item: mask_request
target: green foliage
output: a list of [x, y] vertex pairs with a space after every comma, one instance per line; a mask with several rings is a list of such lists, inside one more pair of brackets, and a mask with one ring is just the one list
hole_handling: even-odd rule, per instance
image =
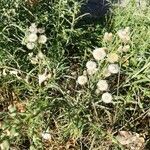
[[[76, 26], [81, 16], [78, 16], [80, 8], [82, 3], [77, 0], [39, 0], [39, 2], [31, 3], [21, 0], [1, 0], [0, 5], [0, 100], [0, 143], [4, 144], [5, 149], [13, 148], [18, 149], [28, 149], [32, 150], [36, 149], [67, 149], [69, 144], [76, 147], [76, 149], [113, 149], [120, 149], [121, 146], [115, 140], [116, 133], [120, 130], [128, 130], [143, 134], [147, 143], [150, 138], [149, 131], [148, 115], [150, 106], [149, 100], [150, 96], [149, 84], [150, 78], [150, 60], [149, 56], [150, 52], [150, 11], [147, 7], [142, 10], [133, 5], [130, 5], [123, 9], [119, 7], [114, 7], [113, 25], [103, 26], [99, 23], [80, 26]], [[117, 31], [128, 26], [131, 28], [131, 34], [130, 51], [124, 55], [125, 62], [121, 63], [121, 74], [108, 79], [112, 85], [112, 92], [114, 95], [114, 102], [110, 104], [106, 104], [101, 101], [101, 97], [95, 94], [95, 77], [89, 85], [80, 86], [76, 83], [77, 77], [82, 74], [85, 67], [86, 62], [91, 59], [91, 52], [95, 47], [110, 46], [110, 51], [116, 50], [119, 45], [118, 39], [115, 39], [114, 44], [108, 44], [104, 45], [103, 38], [104, 33], [111, 29], [114, 37]], [[45, 34], [48, 41], [44, 44], [38, 44], [33, 50], [29, 50], [23, 42], [28, 29], [33, 22], [40, 28], [45, 28]], [[52, 138], [45, 141], [42, 137], [42, 132], [49, 132]], [[44, 55], [41, 59], [38, 55], [38, 60], [35, 65], [31, 60], [36, 58], [40, 51]], [[39, 83], [39, 75], [43, 75], [47, 78], [43, 82]], [[33, 54], [32, 59], [29, 55]]]

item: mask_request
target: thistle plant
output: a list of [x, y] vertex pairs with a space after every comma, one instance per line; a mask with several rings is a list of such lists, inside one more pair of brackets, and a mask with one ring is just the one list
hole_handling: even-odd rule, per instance
[[150, 63], [149, 52], [150, 37], [149, 16], [150, 12], [148, 7], [140, 9], [131, 5], [123, 9], [119, 6], [114, 6], [113, 24], [105, 26], [103, 26], [98, 22], [91, 24], [80, 25], [80, 19], [85, 16], [80, 16], [80, 9], [83, 5], [84, 1], [72, 0], [61, 0], [51, 1], [47, 0], [33, 1], [27, 1], [13, 0], [11, 1], [1, 0], [0, 5], [0, 104], [0, 148], [3, 150], [16, 149], [20, 150], [25, 149], [33, 150], [56, 149], [102, 149], [100, 150], [111, 149], [132, 148], [141, 150], [143, 146], [149, 146], [149, 122], [150, 110], [149, 99], [150, 97], [149, 84], [150, 77], [149, 72]]

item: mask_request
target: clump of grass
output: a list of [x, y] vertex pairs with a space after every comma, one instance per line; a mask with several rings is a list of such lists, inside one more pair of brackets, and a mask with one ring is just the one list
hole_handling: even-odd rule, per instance
[[[67, 149], [71, 148], [78, 149], [119, 149], [122, 147], [117, 141], [116, 136], [119, 130], [125, 130], [138, 133], [145, 138], [145, 148], [149, 147], [149, 141], [150, 137], [149, 132], [149, 100], [150, 96], [149, 85], [149, 70], [150, 62], [149, 58], [150, 32], [149, 10], [146, 6], [143, 10], [139, 9], [133, 5], [130, 5], [123, 9], [119, 7], [114, 8], [114, 22], [111, 28], [111, 33], [107, 33], [108, 29], [98, 24], [87, 25], [78, 28], [75, 26], [78, 21], [78, 15], [81, 3], [77, 1], [69, 0], [46, 1], [42, 0], [32, 5], [24, 1], [13, 1], [10, 3], [2, 0], [0, 7], [1, 18], [0, 31], [0, 127], [0, 137], [1, 149], [7, 149], [11, 148], [18, 149]], [[109, 63], [118, 64], [119, 68], [115, 75], [104, 77], [104, 70]], [[103, 51], [105, 55], [102, 59], [103, 63], [96, 58], [97, 54], [92, 56], [93, 49], [107, 47], [107, 51]], [[108, 93], [107, 83], [109, 86], [110, 91], [113, 95], [108, 102], [108, 95], [101, 99], [102, 94], [98, 94], [104, 91]], [[130, 27], [130, 38], [124, 35], [122, 30], [116, 35], [117, 31], [126, 27]], [[31, 29], [37, 30], [45, 27], [45, 33], [31, 33]], [[109, 71], [115, 70], [110, 66]], [[118, 48], [122, 52], [117, 52]], [[81, 74], [83, 78], [78, 78]], [[82, 83], [86, 85], [78, 86]], [[104, 80], [108, 80], [111, 84]]]

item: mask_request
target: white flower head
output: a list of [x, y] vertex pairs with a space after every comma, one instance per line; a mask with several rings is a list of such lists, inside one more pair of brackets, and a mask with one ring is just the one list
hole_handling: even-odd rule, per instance
[[47, 37], [44, 35], [40, 35], [38, 41], [38, 43], [43, 44], [45, 44], [47, 41]]
[[39, 74], [38, 77], [40, 87], [42, 83], [48, 79], [51, 78], [51, 74], [47, 74], [47, 70], [44, 70], [46, 71], [42, 74]]
[[116, 74], [120, 71], [119, 66], [118, 64], [110, 64], [108, 67], [108, 71], [113, 74]]
[[41, 135], [44, 140], [51, 140], [51, 134], [47, 132], [43, 132]]
[[37, 41], [38, 37], [36, 33], [30, 33], [27, 38], [27, 41], [31, 43], [33, 43]]
[[46, 31], [45, 30], [44, 28], [38, 28], [38, 33], [42, 34]]
[[117, 33], [120, 38], [123, 36], [129, 35], [127, 33], [124, 29], [122, 29], [117, 32]]
[[122, 40], [124, 43], [128, 43], [130, 41], [130, 37], [128, 36], [126, 36], [122, 38]]
[[111, 53], [107, 55], [107, 60], [108, 62], [113, 63], [118, 62], [119, 58], [118, 54], [114, 53]]
[[86, 67], [88, 70], [92, 70], [96, 69], [96, 65], [97, 66], [95, 62], [93, 61], [89, 61], [86, 63]]
[[39, 74], [38, 77], [39, 81], [39, 85], [41, 85], [46, 79], [47, 81], [47, 76], [44, 74]]
[[77, 80], [77, 83], [81, 85], [82, 85], [86, 84], [88, 80], [87, 77], [88, 76], [83, 75], [81, 76], [79, 76]]
[[35, 33], [36, 34], [38, 30], [36, 24], [34, 23], [33, 22], [29, 28], [29, 30], [31, 33]]
[[106, 54], [105, 49], [107, 48], [96, 48], [93, 52], [93, 58], [94, 56], [95, 60], [99, 60], [97, 61], [102, 60], [106, 57]]
[[30, 43], [30, 42], [26, 44], [26, 47], [30, 50], [34, 49], [35, 45], [34, 43]]
[[119, 37], [122, 41], [122, 42], [127, 43], [130, 41], [130, 35], [129, 37], [130, 31], [129, 33], [129, 28], [128, 27], [124, 29], [118, 31], [117, 33]]
[[122, 49], [123, 52], [128, 52], [130, 48], [130, 45], [125, 45]]
[[111, 103], [113, 99], [112, 94], [111, 94], [107, 92], [105, 93], [103, 93], [102, 96], [102, 101], [105, 103]]
[[31, 64], [35, 64], [34, 65], [39, 63], [38, 57], [37, 56], [35, 57], [30, 58]]
[[97, 84], [97, 89], [99, 89], [101, 91], [107, 91], [108, 89], [108, 84], [106, 80], [99, 80]]
[[108, 42], [111, 41], [112, 41], [113, 35], [114, 34], [106, 32], [104, 35], [104, 41], [107, 41], [105, 42], [109, 41]]

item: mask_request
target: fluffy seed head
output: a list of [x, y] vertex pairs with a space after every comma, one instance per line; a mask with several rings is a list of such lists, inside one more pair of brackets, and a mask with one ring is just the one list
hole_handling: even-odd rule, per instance
[[106, 80], [99, 80], [97, 84], [97, 89], [99, 89], [101, 91], [107, 91], [108, 89], [108, 84]]
[[100, 61], [98, 60], [103, 60], [106, 56], [105, 48], [96, 48], [93, 52], [93, 57], [96, 59], [94, 60]]
[[120, 69], [119, 68], [118, 64], [110, 64], [108, 67], [108, 71], [113, 74], [114, 74], [118, 73]]
[[47, 37], [44, 35], [40, 35], [38, 41], [38, 43], [43, 44], [45, 44], [47, 40]]
[[51, 140], [51, 134], [46, 132], [44, 132], [41, 134], [43, 139], [46, 140]]
[[32, 33], [28, 35], [27, 40], [28, 42], [33, 43], [31, 42], [36, 42], [38, 38], [37, 34], [33, 33]]
[[119, 58], [118, 54], [114, 53], [111, 53], [107, 55], [107, 60], [108, 62], [113, 63], [118, 62]]
[[103, 93], [102, 96], [102, 101], [105, 103], [111, 103], [113, 99], [112, 94], [111, 94], [107, 92], [105, 93]]
[[129, 27], [126, 28], [118, 31], [117, 33], [119, 37], [122, 41], [122, 42], [127, 43], [131, 40], [130, 39], [129, 33], [130, 35]]
[[88, 70], [92, 70], [96, 69], [96, 65], [97, 66], [95, 62], [93, 61], [89, 61], [86, 63], [86, 67]]
[[26, 45], [29, 50], [30, 50], [34, 49], [35, 45], [34, 43], [27, 43]]
[[36, 24], [34, 23], [33, 22], [29, 28], [29, 30], [31, 33], [35, 33], [36, 34], [38, 29], [37, 28]]
[[42, 34], [46, 31], [45, 30], [44, 28], [38, 28], [38, 33]]
[[112, 41], [113, 34], [111, 33], [106, 32], [104, 35], [104, 41], [106, 41], [107, 42]]
[[83, 75], [81, 76], [79, 76], [77, 80], [77, 83], [81, 85], [82, 85], [86, 84], [88, 80], [87, 77], [88, 76]]

